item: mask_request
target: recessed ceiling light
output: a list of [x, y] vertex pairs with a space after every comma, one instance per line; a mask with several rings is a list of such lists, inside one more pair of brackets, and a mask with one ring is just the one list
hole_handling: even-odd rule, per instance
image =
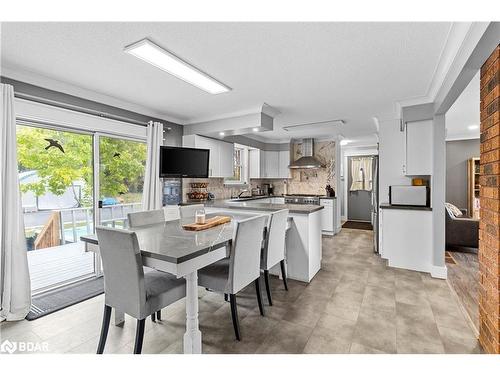
[[219, 132], [219, 133], [220, 136], [224, 136], [226, 134], [223, 132]]
[[124, 48], [124, 51], [165, 71], [211, 94], [217, 94], [230, 91], [230, 88], [212, 78], [186, 62], [182, 60], [178, 57], [158, 46], [147, 39], [145, 39]]
[[254, 128], [252, 129], [254, 132], [258, 132], [259, 130], [259, 128]]
[[477, 125], [469, 125], [468, 128], [470, 130], [475, 130], [479, 128], [479, 126]]
[[352, 142], [351, 140], [344, 139], [340, 141], [340, 145], [343, 146], [344, 146]]

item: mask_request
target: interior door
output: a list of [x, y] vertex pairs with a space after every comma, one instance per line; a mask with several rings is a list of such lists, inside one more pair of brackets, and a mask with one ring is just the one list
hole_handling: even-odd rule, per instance
[[128, 212], [140, 211], [142, 207], [142, 199], [147, 152], [146, 142], [102, 135], [97, 135], [99, 168], [98, 188], [98, 218], [97, 222], [101, 225], [117, 228], [128, 228], [127, 216]]
[[348, 215], [347, 213], [348, 220], [359, 221], [364, 221], [371, 222], [372, 218], [372, 192], [364, 190], [350, 191], [350, 188], [352, 184], [352, 172], [351, 174], [352, 159], [355, 157], [348, 157], [348, 168], [347, 172], [348, 178]]

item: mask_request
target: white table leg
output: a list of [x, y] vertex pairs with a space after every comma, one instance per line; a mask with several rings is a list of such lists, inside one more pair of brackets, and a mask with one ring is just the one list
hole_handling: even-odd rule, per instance
[[199, 329], [198, 312], [198, 294], [197, 271], [195, 271], [185, 276], [186, 282], [186, 331], [184, 335], [184, 354], [201, 354], [202, 345], [201, 332]]
[[117, 326], [124, 324], [125, 320], [125, 316], [123, 312], [118, 311], [115, 309], [113, 309], [114, 315], [114, 325]]

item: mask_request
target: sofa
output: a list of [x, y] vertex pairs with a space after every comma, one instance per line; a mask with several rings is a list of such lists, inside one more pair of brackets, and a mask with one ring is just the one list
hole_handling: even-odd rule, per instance
[[449, 209], [445, 209], [445, 213], [446, 219], [445, 223], [446, 231], [446, 247], [450, 246], [453, 247], [460, 247], [479, 248], [479, 220], [467, 216], [467, 210], [460, 210], [461, 215], [454, 215]]

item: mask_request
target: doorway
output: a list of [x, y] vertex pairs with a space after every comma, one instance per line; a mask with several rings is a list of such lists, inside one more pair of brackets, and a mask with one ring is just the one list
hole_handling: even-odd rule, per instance
[[56, 126], [20, 121], [17, 126], [18, 167], [31, 282], [32, 296], [37, 297], [62, 290], [68, 286], [94, 279], [102, 274], [100, 259], [94, 253], [86, 252], [83, 244], [80, 240], [81, 236], [94, 233], [96, 224], [122, 228], [127, 228], [127, 213], [141, 209], [142, 194], [147, 151], [146, 143], [142, 140], [111, 136], [93, 132], [85, 132]]
[[372, 186], [373, 180], [372, 176], [373, 162], [373, 155], [367, 155], [365, 156], [348, 156], [347, 159], [347, 217], [348, 221], [352, 221], [371, 222], [372, 218], [372, 192], [373, 188]]

